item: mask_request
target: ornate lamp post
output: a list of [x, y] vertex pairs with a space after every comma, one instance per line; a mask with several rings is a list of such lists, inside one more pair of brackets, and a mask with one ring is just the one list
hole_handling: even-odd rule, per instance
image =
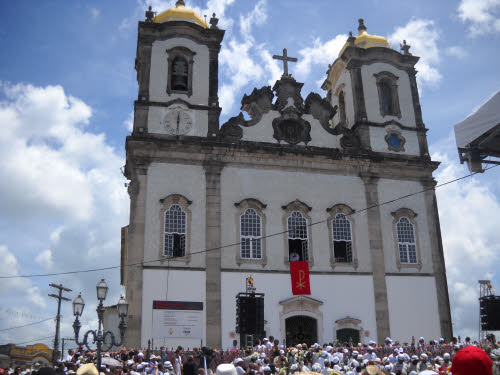
[[[127, 326], [125, 319], [128, 313], [128, 303], [122, 295], [117, 304], [117, 309], [120, 320], [119, 326], [118, 326], [120, 334], [120, 341], [116, 342], [114, 334], [110, 331], [103, 332], [102, 327], [104, 311], [103, 301], [105, 300], [108, 291], [108, 287], [104, 279], [101, 280], [96, 287], [99, 304], [97, 308], [98, 322], [98, 330], [90, 330], [85, 333], [82, 343], [79, 340], [79, 333], [81, 326], [79, 319], [82, 314], [85, 305], [80, 293], [73, 302], [73, 311], [75, 318], [73, 325], [75, 336], [75, 343], [80, 346], [85, 345], [90, 350], [88, 343], [88, 338], [89, 334], [92, 334], [93, 338], [92, 344], [96, 343], [97, 349], [97, 368], [100, 372], [101, 362], [101, 351], [108, 351], [114, 346], [122, 346], [123, 340]], [[105, 339], [109, 336], [108, 340]], [[103, 344], [108, 346], [103, 346]]]

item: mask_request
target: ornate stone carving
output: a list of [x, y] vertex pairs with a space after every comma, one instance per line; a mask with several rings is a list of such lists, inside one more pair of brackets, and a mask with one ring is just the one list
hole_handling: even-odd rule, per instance
[[238, 116], [230, 118], [225, 124], [223, 124], [220, 130], [220, 136], [224, 139], [230, 141], [237, 141], [241, 139], [243, 135], [243, 129], [238, 125], [243, 125], [246, 121], [243, 116], [244, 115], [240, 112]]
[[247, 122], [242, 126], [251, 126], [259, 122], [263, 115], [268, 112], [272, 109], [272, 103], [274, 96], [270, 86], [265, 86], [259, 89], [255, 88], [249, 96], [245, 94], [241, 102], [241, 109], [247, 112], [253, 120]]
[[339, 106], [332, 107], [330, 103], [325, 99], [321, 98], [319, 94], [312, 92], [307, 96], [305, 103], [305, 113], [311, 114], [315, 119], [317, 119], [325, 130], [330, 133], [336, 135], [340, 134], [337, 128], [332, 129], [330, 125], [330, 121], [335, 115]]
[[293, 100], [293, 104], [298, 110], [303, 111], [303, 100], [300, 93], [303, 83], [297, 82], [294, 78], [290, 77], [283, 77], [276, 82], [272, 90], [276, 92], [277, 98], [275, 105], [275, 109], [281, 112], [281, 111], [287, 107], [289, 103], [289, 99]]
[[310, 131], [312, 126], [305, 120], [300, 117], [302, 113], [294, 107], [288, 107], [281, 112], [281, 116], [273, 120], [272, 124], [274, 131], [273, 137], [279, 142], [284, 141], [293, 145], [303, 142], [306, 144], [311, 141]]
[[356, 133], [356, 131], [343, 127], [342, 128], [342, 132], [343, 136], [340, 140], [340, 144], [343, 149], [353, 150], [358, 149], [360, 148], [361, 144], [359, 137]]

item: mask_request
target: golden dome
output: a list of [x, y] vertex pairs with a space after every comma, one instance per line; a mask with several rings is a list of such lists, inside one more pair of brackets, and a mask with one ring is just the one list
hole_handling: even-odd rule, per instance
[[204, 28], [208, 28], [207, 23], [197, 14], [191, 9], [187, 9], [183, 0], [178, 0], [175, 7], [167, 10], [157, 15], [154, 19], [154, 23], [162, 23], [172, 21], [186, 21], [194, 23]]
[[[366, 30], [367, 30], [363, 19], [359, 19], [358, 36], [354, 40], [354, 45], [358, 47], [367, 49], [373, 47], [379, 47], [392, 48], [385, 37], [374, 35], [368, 34]], [[349, 39], [341, 50], [339, 55], [340, 57], [349, 44]]]

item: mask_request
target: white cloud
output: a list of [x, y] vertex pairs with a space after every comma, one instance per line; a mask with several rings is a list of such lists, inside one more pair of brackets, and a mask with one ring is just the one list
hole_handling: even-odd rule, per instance
[[[339, 53], [346, 41], [348, 35], [340, 34], [323, 43], [318, 37], [312, 41], [312, 46], [304, 48], [299, 51], [300, 57], [295, 70], [297, 77], [301, 80], [306, 80], [311, 72], [313, 65], [318, 65], [321, 69], [323, 74], [327, 70], [328, 64], [332, 64], [337, 57]], [[326, 75], [322, 74], [326, 77]]]
[[35, 262], [36, 262], [40, 265], [46, 269], [50, 269], [51, 268], [53, 264], [53, 260], [52, 253], [50, 249], [47, 249], [43, 251], [35, 258]]
[[[450, 298], [455, 335], [477, 337], [478, 304], [477, 299], [479, 294], [477, 280], [487, 277], [495, 278], [500, 260], [500, 234], [497, 223], [500, 222], [500, 202], [494, 193], [493, 188], [487, 183], [487, 179], [495, 179], [489, 173], [498, 174], [497, 169], [483, 175], [479, 175], [436, 189], [438, 203]], [[454, 140], [451, 136], [439, 144], [430, 147], [440, 151], [432, 156], [433, 160], [438, 160], [442, 162], [436, 176], [438, 183], [452, 180], [468, 173], [465, 166], [458, 164], [456, 156], [449, 157], [444, 150], [454, 150]], [[485, 212], [489, 214], [485, 219]]]
[[450, 56], [458, 58], [458, 59], [462, 59], [466, 57], [467, 55], [467, 53], [466, 49], [460, 46], [451, 46], [445, 49], [445, 53]]
[[496, 32], [500, 32], [500, 0], [461, 0], [457, 10], [459, 18], [465, 23], [469, 23], [469, 30], [472, 37], [487, 33], [492, 31]]
[[96, 8], [91, 7], [89, 11], [90, 11], [91, 16], [93, 20], [97, 20], [95, 19], [99, 18], [100, 14], [100, 10]]
[[124, 120], [123, 124], [126, 129], [131, 132], [132, 132], [133, 128], [134, 118], [134, 113], [133, 111], [129, 113], [129, 115], [126, 120]]
[[279, 79], [283, 73], [282, 67], [280, 66], [280, 62], [272, 57], [271, 53], [262, 46], [260, 49], [260, 57], [265, 66], [265, 70], [269, 77], [268, 84], [273, 86], [275, 82]]
[[416, 65], [416, 69], [418, 70], [417, 79], [420, 87], [425, 86], [435, 87], [441, 80], [442, 76], [437, 67], [440, 61], [439, 55], [439, 51], [437, 43], [439, 38], [439, 32], [433, 20], [423, 19], [412, 19], [404, 26], [396, 28], [393, 34], [389, 36], [389, 42], [398, 49], [400, 44], [404, 39], [411, 47], [410, 52], [414, 55], [419, 56], [420, 60]]
[[[28, 301], [42, 308], [46, 307], [46, 303], [40, 292], [40, 290], [37, 286], [33, 286], [31, 280], [27, 278], [13, 278], [11, 279], [4, 279], [0, 284], [0, 289], [5, 296], [12, 294], [23, 297]], [[0, 259], [3, 259], [0, 263], [0, 274], [3, 276], [15, 276], [20, 275], [20, 265], [15, 255], [9, 251], [8, 247], [4, 245], [0, 245]], [[13, 306], [10, 302], [9, 306]]]
[[[0, 221], [9, 223], [15, 218], [17, 225], [27, 227], [30, 233], [27, 244], [24, 238], [10, 237], [7, 246], [0, 246], [0, 275], [38, 274], [48, 270], [71, 271], [119, 264], [120, 238], [120, 227], [127, 223], [129, 201], [120, 170], [124, 163], [123, 158], [108, 144], [104, 135], [90, 132], [92, 109], [81, 100], [65, 93], [61, 86], [36, 87], [28, 84], [9, 85], [4, 83], [0, 88], [3, 95], [0, 104], [0, 121], [3, 130], [0, 134], [0, 178], [8, 183], [0, 184]], [[74, 291], [66, 296], [73, 299], [78, 291], [84, 291], [90, 307], [95, 303], [95, 285], [100, 277], [105, 277], [110, 287], [110, 303], [115, 303], [121, 290], [119, 283], [119, 269], [58, 276], [47, 279], [14, 278], [1, 281], [0, 287], [12, 308], [20, 310], [27, 305], [31, 308], [38, 307], [41, 313], [46, 305], [48, 314], [54, 314], [46, 294], [54, 292], [46, 285], [50, 282], [61, 283]], [[47, 336], [47, 325], [34, 326], [29, 330], [0, 335], [1, 341], [20, 342], [18, 337], [34, 338]], [[65, 303], [63, 307], [64, 322], [62, 335], [72, 335], [71, 324], [71, 304]], [[89, 318], [94, 320], [96, 315], [89, 312], [81, 324], [87, 324]]]
[[262, 68], [254, 59], [250, 53], [250, 49], [253, 48], [253, 42], [250, 40], [240, 43], [233, 39], [224, 45], [220, 52], [219, 61], [224, 74], [229, 79], [220, 88], [219, 94], [220, 102], [222, 109], [222, 114], [229, 114], [235, 101], [236, 96], [243, 87], [252, 81], [257, 82], [262, 80], [264, 72]]
[[256, 26], [264, 24], [267, 20], [267, 0], [259, 0], [253, 9], [249, 14], [244, 15], [240, 15], [240, 28], [241, 32], [244, 37], [251, 37], [252, 28], [255, 24]]

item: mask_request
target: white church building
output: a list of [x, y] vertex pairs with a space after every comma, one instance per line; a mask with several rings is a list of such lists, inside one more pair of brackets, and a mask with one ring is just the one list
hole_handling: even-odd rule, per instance
[[[252, 275], [257, 293], [264, 293], [264, 333], [290, 345], [302, 342], [323, 344], [334, 340], [383, 341], [387, 337], [409, 343], [412, 336], [451, 339], [452, 330], [447, 283], [433, 173], [439, 163], [430, 159], [417, 88], [415, 65], [420, 58], [412, 55], [406, 42], [396, 52], [383, 37], [368, 34], [363, 20], [359, 20], [358, 36], [349, 36], [337, 59], [330, 64], [323, 86], [324, 95], [300, 92], [303, 85], [287, 72], [272, 86], [257, 88], [242, 98], [242, 113], [219, 125], [218, 76], [218, 56], [224, 35], [214, 15], [208, 23], [178, 0], [175, 7], [158, 14], [148, 11], [144, 22], [139, 22], [136, 65], [139, 93], [134, 105], [134, 127], [126, 142], [126, 175], [130, 182], [130, 223], [122, 230], [121, 277], [130, 304], [126, 346], [206, 346], [225, 349], [241, 337], [236, 331], [236, 294], [245, 291], [246, 278]], [[296, 259], [309, 262], [311, 295], [292, 295], [289, 263]]]

